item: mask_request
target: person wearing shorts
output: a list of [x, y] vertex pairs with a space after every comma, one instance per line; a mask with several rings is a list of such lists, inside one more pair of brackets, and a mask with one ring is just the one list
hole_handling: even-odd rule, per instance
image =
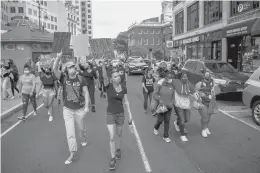
[[52, 74], [51, 68], [47, 68], [43, 69], [43, 67], [41, 70], [43, 75], [40, 77], [41, 85], [39, 91], [39, 93], [43, 86], [43, 90], [44, 104], [46, 109], [48, 109], [49, 120], [50, 122], [53, 121], [53, 101], [56, 95], [57, 87], [57, 79], [53, 72]]
[[[108, 104], [107, 111], [107, 126], [109, 133], [110, 141], [110, 145], [111, 159], [109, 169], [111, 170], [115, 170], [116, 166], [116, 159], [121, 159], [121, 147], [120, 147], [122, 136], [122, 130], [125, 118], [124, 111], [123, 102], [129, 107], [129, 103], [127, 97], [127, 89], [125, 85], [121, 83], [121, 79], [119, 71], [116, 69], [112, 69], [108, 77], [106, 69], [104, 62], [102, 65], [102, 70], [104, 82], [105, 88], [106, 86]], [[132, 121], [130, 117], [128, 121]]]

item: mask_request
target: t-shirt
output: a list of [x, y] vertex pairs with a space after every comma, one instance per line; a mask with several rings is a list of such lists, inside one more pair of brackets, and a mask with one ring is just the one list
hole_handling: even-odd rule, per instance
[[[31, 74], [27, 75], [23, 75], [20, 77], [20, 81], [22, 84], [22, 90], [21, 92], [25, 94], [29, 94], [31, 93], [33, 88], [33, 84], [36, 80], [36, 79], [35, 75]], [[33, 92], [36, 92], [36, 87], [35, 87]]]
[[98, 67], [97, 69], [99, 74], [99, 80], [102, 81], [104, 80], [103, 76], [103, 72], [102, 67]]
[[96, 80], [97, 77], [96, 72], [93, 68], [89, 73], [87, 69], [85, 69], [82, 74], [81, 72], [80, 75], [84, 77], [87, 81], [88, 85], [94, 85], [94, 77]]
[[127, 89], [125, 85], [121, 85], [122, 89], [122, 91], [118, 93], [116, 91], [113, 85], [113, 84], [110, 83], [106, 88], [107, 93], [108, 103], [107, 112], [110, 113], [114, 114], [119, 113], [124, 113], [123, 103], [124, 95], [125, 94], [127, 94]]
[[[81, 95], [83, 95], [83, 89], [81, 89], [85, 86], [87, 86], [87, 82], [85, 78], [84, 80], [84, 77], [81, 77], [82, 81], [81, 83], [78, 76], [75, 77], [77, 78], [71, 79], [69, 77], [65, 77], [65, 75], [63, 72], [61, 75], [62, 82], [61, 83], [63, 87], [63, 96], [64, 106], [70, 109], [76, 110], [81, 108], [84, 107], [85, 103], [80, 104], [79, 98], [77, 98]], [[74, 89], [76, 91], [73, 91], [73, 87]]]
[[[153, 85], [155, 81], [155, 79], [152, 75], [151, 77], [147, 76], [144, 75], [142, 79], [142, 83], [146, 84], [145, 85], [145, 86], [149, 92], [153, 92], [154, 88]], [[143, 90], [145, 93], [144, 87]]]
[[54, 84], [57, 79], [56, 76], [52, 75], [50, 77], [46, 77], [45, 75], [40, 78], [40, 79], [42, 82], [42, 86], [43, 84], [44, 88], [54, 88]]

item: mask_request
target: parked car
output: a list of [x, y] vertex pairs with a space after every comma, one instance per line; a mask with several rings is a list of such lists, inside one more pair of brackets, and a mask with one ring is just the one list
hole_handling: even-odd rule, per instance
[[129, 74], [127, 75], [138, 74], [144, 74], [145, 69], [149, 67], [148, 66], [143, 60], [134, 60], [130, 61], [128, 64], [127, 62], [126, 68], [126, 72]]
[[214, 60], [204, 60], [190, 59], [188, 60], [187, 60], [183, 68], [182, 68], [184, 72], [186, 72], [189, 79], [191, 83], [195, 85], [197, 83], [203, 78], [202, 69], [206, 69], [212, 76], [215, 83], [219, 86], [220, 90], [220, 94], [228, 93], [233, 92], [241, 92], [243, 91], [245, 82], [247, 81], [249, 77], [248, 76], [237, 71], [233, 66], [226, 62]]
[[243, 101], [243, 103], [251, 108], [252, 112], [252, 116], [255, 123], [260, 126], [260, 66], [250, 77], [246, 82], [244, 90], [242, 95]]

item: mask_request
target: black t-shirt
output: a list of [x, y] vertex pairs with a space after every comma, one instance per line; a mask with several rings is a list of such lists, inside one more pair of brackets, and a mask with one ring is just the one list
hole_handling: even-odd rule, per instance
[[113, 84], [110, 83], [106, 88], [107, 93], [108, 103], [107, 112], [110, 113], [114, 114], [119, 113], [124, 113], [124, 109], [123, 104], [124, 95], [127, 94], [127, 87], [126, 89], [125, 85], [121, 85], [122, 89], [122, 91], [118, 93], [116, 91], [113, 85]]
[[[144, 75], [142, 79], [142, 83], [146, 84], [145, 85], [145, 86], [149, 92], [153, 92], [154, 88], [153, 85], [155, 81], [155, 78], [151, 76], [151, 77]], [[145, 93], [144, 87], [143, 90]]]
[[89, 73], [87, 69], [84, 69], [83, 73], [80, 73], [80, 75], [84, 77], [87, 81], [88, 84], [90, 85], [94, 85], [94, 78], [97, 79], [97, 77], [96, 72], [93, 68]]
[[49, 76], [51, 77], [46, 77], [45, 75], [41, 77], [40, 78], [41, 82], [42, 80], [42, 86], [43, 84], [44, 88], [54, 88], [55, 85], [54, 84], [57, 79], [54, 75]]
[[73, 79], [71, 79], [67, 76], [66, 78], [64, 73], [62, 73], [61, 78], [62, 79], [61, 83], [63, 87], [63, 96], [64, 106], [70, 109], [76, 110], [81, 108], [84, 107], [85, 103], [80, 104], [79, 98], [78, 97], [83, 94], [83, 87], [88, 85], [86, 79], [83, 78], [85, 77], [81, 77], [82, 81], [80, 82], [79, 76]]
[[99, 75], [99, 80], [101, 81], [105, 80], [103, 78], [103, 73], [102, 66], [97, 68]]

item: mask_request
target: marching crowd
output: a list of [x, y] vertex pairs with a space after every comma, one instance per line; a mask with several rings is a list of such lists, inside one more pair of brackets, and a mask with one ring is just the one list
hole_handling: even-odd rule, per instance
[[[63, 115], [65, 126], [68, 145], [70, 155], [64, 164], [69, 164], [75, 159], [77, 150], [77, 143], [75, 131], [75, 122], [79, 129], [79, 140], [82, 146], [87, 146], [86, 127], [84, 122], [84, 118], [89, 111], [96, 112], [95, 99], [95, 81], [98, 81], [98, 87], [100, 91], [100, 97], [107, 98], [107, 127], [109, 134], [109, 143], [111, 154], [111, 159], [109, 169], [113, 171], [116, 167], [116, 160], [121, 158], [121, 150], [122, 130], [126, 116], [124, 108], [129, 106], [129, 102], [127, 96], [127, 89], [131, 84], [127, 83], [127, 77], [123, 63], [118, 65], [114, 65], [106, 61], [100, 61], [98, 65], [89, 61], [82, 63], [76, 58], [64, 64], [61, 63], [62, 52], [59, 52], [51, 68], [39, 68], [41, 85], [39, 90], [36, 92], [36, 79], [35, 72], [32, 72], [32, 67], [29, 62], [24, 65], [24, 73], [20, 78], [11, 60], [8, 67], [1, 67], [7, 70], [2, 76], [3, 84], [10, 80], [12, 88], [12, 93], [15, 89], [21, 95], [23, 102], [23, 115], [18, 119], [23, 121], [26, 120], [27, 107], [30, 99], [34, 109], [34, 115], [37, 115], [36, 104], [36, 93], [42, 91], [44, 99], [44, 104], [49, 116], [49, 121], [54, 121], [53, 104], [54, 99], [62, 100], [63, 104]], [[156, 116], [156, 121], [153, 128], [154, 134], [158, 136], [160, 126], [164, 121], [164, 131], [163, 138], [166, 142], [170, 142], [169, 133], [170, 120], [172, 115], [178, 116], [174, 124], [176, 131], [180, 132], [180, 139], [184, 142], [188, 142], [186, 126], [190, 120], [191, 108], [197, 109], [201, 116], [201, 135], [206, 138], [210, 135], [209, 126], [211, 116], [216, 108], [214, 87], [216, 86], [209, 73], [206, 69], [203, 70], [204, 78], [195, 85], [191, 84], [186, 74], [182, 71], [180, 62], [176, 62], [167, 66], [166, 62], [161, 62], [157, 69], [150, 67], [147, 68], [140, 84], [142, 87], [144, 99], [143, 107], [146, 114], [150, 106], [152, 116]], [[127, 117], [130, 125], [132, 121], [131, 117]], [[18, 81], [18, 88], [15, 86]], [[4, 99], [8, 96], [4, 94]], [[6, 88], [2, 87], [5, 92]]]

